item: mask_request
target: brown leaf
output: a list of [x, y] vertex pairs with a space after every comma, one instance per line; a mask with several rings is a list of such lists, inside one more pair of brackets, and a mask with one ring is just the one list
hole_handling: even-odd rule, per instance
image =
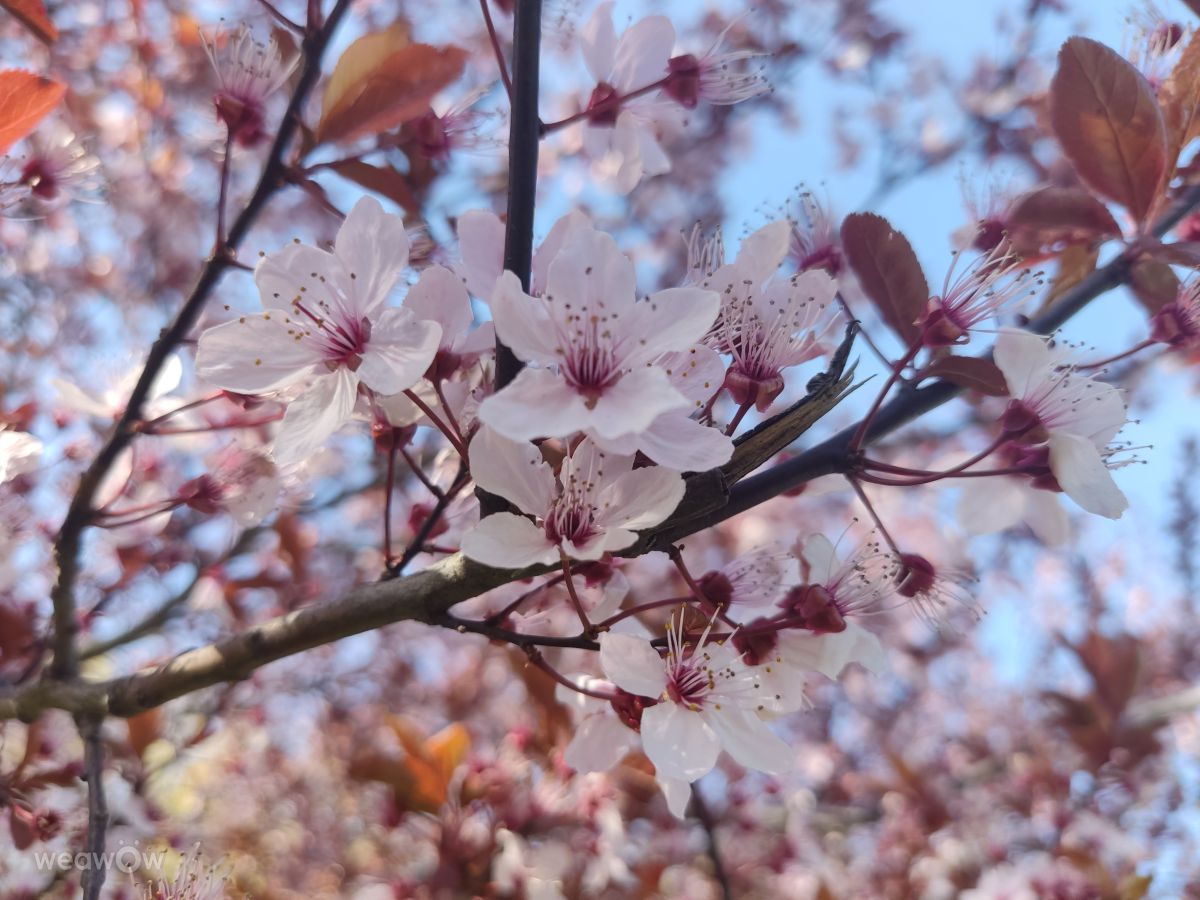
[[849, 264], [857, 276], [865, 294], [873, 302], [884, 321], [907, 343], [912, 344], [920, 334], [916, 323], [925, 310], [929, 297], [928, 285], [918, 260], [908, 240], [882, 217], [871, 213], [857, 213], [846, 216], [841, 229], [841, 236]]
[[1193, 268], [1200, 268], [1200, 242], [1191, 241], [1167, 243], [1156, 242], [1147, 246], [1145, 250], [1146, 256], [1173, 265], [1178, 265]]
[[936, 361], [922, 371], [924, 377], [945, 379], [964, 388], [981, 392], [990, 396], [1002, 396], [1008, 393], [1007, 386], [1003, 375], [996, 365], [990, 360], [973, 357], [948, 355]]
[[386, 31], [365, 35], [350, 45], [336, 64], [325, 91], [320, 119], [315, 134], [317, 142], [352, 140], [367, 134], [383, 132], [427, 111], [431, 99], [436, 93], [459, 77], [467, 57], [466, 51], [454, 46], [437, 47], [409, 42], [407, 27], [394, 26]]
[[1016, 199], [1007, 218], [1008, 236], [1015, 250], [1022, 255], [1031, 256], [1057, 246], [1079, 243], [1089, 243], [1101, 237], [1121, 237], [1120, 227], [1103, 203], [1082, 188], [1049, 186], [1030, 192]]
[[1154, 259], [1142, 259], [1134, 263], [1131, 271], [1129, 286], [1136, 298], [1147, 311], [1152, 314], [1156, 313], [1169, 303], [1175, 301], [1180, 285], [1180, 281], [1168, 264]]
[[354, 159], [348, 159], [328, 164], [329, 168], [346, 178], [369, 190], [388, 198], [409, 212], [417, 212], [420, 205], [410, 187], [406, 176], [393, 168], [376, 166]]
[[1200, 134], [1200, 34], [1195, 34], [1190, 41], [1170, 74], [1158, 90], [1158, 101], [1163, 114], [1167, 138], [1167, 162], [1170, 172], [1176, 167], [1183, 147]]
[[54, 43], [58, 36], [58, 31], [48, 16], [41, 0], [0, 0], [0, 6], [6, 9], [40, 40], [48, 44]]
[[1139, 223], [1144, 223], [1160, 199], [1167, 166], [1167, 141], [1164, 121], [1149, 83], [1132, 65], [1111, 49], [1088, 38], [1072, 37], [1060, 49], [1057, 70], [1050, 87], [1049, 98], [1052, 127], [1064, 151], [1082, 180], [1098, 193], [1125, 206]]
[[161, 723], [162, 717], [161, 708], [154, 708], [131, 717], [126, 720], [130, 745], [137, 757], [141, 759], [147, 747], [159, 737], [161, 730]]
[[1078, 244], [1067, 247], [1059, 256], [1059, 266], [1052, 283], [1039, 311], [1039, 314], [1049, 309], [1068, 291], [1089, 275], [1095, 271], [1099, 253], [1098, 247], [1094, 246], [1090, 247]]
[[66, 90], [65, 85], [51, 79], [22, 70], [2, 70], [0, 74], [0, 155], [4, 154], [18, 141], [30, 133], [42, 119], [58, 105]]
[[399, 716], [391, 716], [388, 721], [392, 731], [399, 739], [406, 753], [399, 759], [371, 750], [364, 750], [352, 759], [349, 770], [352, 777], [384, 783], [391, 787], [398, 808], [410, 811], [435, 812], [447, 801], [450, 780], [470, 749], [470, 737], [465, 727], [458, 723], [453, 723], [428, 739], [414, 722]]

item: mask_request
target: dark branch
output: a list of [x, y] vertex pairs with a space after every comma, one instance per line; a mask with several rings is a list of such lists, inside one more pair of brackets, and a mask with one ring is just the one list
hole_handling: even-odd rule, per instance
[[105, 880], [106, 868], [102, 863], [109, 817], [103, 782], [104, 750], [101, 734], [101, 718], [81, 717], [77, 724], [85, 748], [85, 776], [88, 788], [88, 820], [86, 844], [86, 859], [92, 863], [83, 870], [82, 884], [84, 900], [98, 900]]

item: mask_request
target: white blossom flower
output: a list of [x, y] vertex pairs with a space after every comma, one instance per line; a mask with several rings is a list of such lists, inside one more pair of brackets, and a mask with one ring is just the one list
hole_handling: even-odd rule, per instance
[[696, 288], [669, 288], [638, 301], [633, 266], [607, 234], [590, 229], [573, 229], [548, 267], [544, 298], [527, 295], [512, 272], [503, 273], [493, 291], [492, 310], [498, 336], [523, 360], [539, 365], [524, 368], [513, 382], [481, 404], [480, 420], [515, 441], [544, 436], [566, 436], [581, 430], [602, 441], [644, 433], [662, 413], [691, 406], [663, 368], [653, 364], [662, 354], [688, 350], [704, 335], [718, 312], [719, 299], [713, 292]]
[[332, 253], [296, 243], [261, 260], [254, 273], [265, 312], [241, 317], [205, 331], [200, 337], [196, 362], [198, 375], [222, 388], [243, 393], [271, 392], [301, 384], [306, 388], [290, 402], [275, 441], [275, 458], [282, 465], [308, 456], [352, 416], [360, 387], [386, 396], [412, 387], [424, 374], [437, 353], [442, 331], [438, 323], [418, 320], [409, 309], [383, 307], [407, 263], [409, 245], [401, 217], [385, 214], [377, 200], [365, 196], [355, 205], [339, 230]]
[[786, 278], [773, 278], [788, 249], [790, 223], [779, 220], [760, 229], [744, 240], [736, 260], [717, 269], [701, 286], [716, 290], [721, 296], [721, 314], [704, 340], [709, 346], [733, 358], [724, 383], [738, 404], [752, 404], [760, 411], [766, 410], [784, 388], [783, 370], [819, 356], [825, 351], [819, 338], [835, 321], [832, 302], [837, 290], [836, 282], [821, 270], [811, 270]]
[[633, 92], [657, 85], [664, 80], [675, 39], [675, 30], [669, 19], [660, 15], [648, 16], [631, 25], [618, 39], [612, 21], [612, 1], [600, 5], [578, 36], [588, 70], [597, 83], [589, 99], [583, 139], [589, 156], [615, 171], [616, 188], [626, 194], [643, 178], [671, 171], [670, 160], [658, 141], [660, 122], [669, 121], [670, 112], [661, 100], [646, 95], [621, 100]]
[[[114, 419], [121, 415], [130, 396], [142, 373], [143, 365], [137, 364], [120, 376], [112, 379], [109, 385], [95, 392], [87, 380], [79, 379], [79, 383], [56, 378], [51, 381], [62, 404], [68, 408], [100, 419]], [[182, 364], [177, 354], [171, 354], [166, 358], [151, 384], [143, 407], [143, 417], [152, 418], [167, 411], [168, 405], [164, 398], [178, 387], [182, 376]]]
[[0, 484], [33, 470], [39, 463], [43, 450], [42, 441], [24, 431], [0, 430]]
[[776, 775], [791, 767], [792, 749], [769, 729], [758, 713], [778, 709], [778, 701], [764, 692], [757, 669], [746, 665], [730, 643], [709, 643], [707, 628], [694, 646], [687, 646], [674, 621], [667, 628], [668, 651], [665, 660], [648, 640], [632, 635], [608, 632], [600, 637], [600, 662], [607, 678], [626, 692], [660, 701], [644, 710], [641, 719], [642, 745], [661, 778], [692, 782], [712, 770], [722, 749], [745, 766]]
[[472, 474], [479, 487], [512, 501], [521, 511], [534, 515], [536, 523], [521, 515], [502, 513], [489, 515], [463, 537], [462, 550], [469, 558], [499, 568], [515, 568], [558, 561], [560, 549], [574, 560], [597, 560], [605, 553], [627, 548], [637, 540], [636, 532], [660, 523], [676, 508], [684, 493], [683, 478], [676, 472], [660, 467], [632, 468], [633, 458], [608, 456], [586, 439], [564, 458], [558, 478], [533, 444], [509, 441], [485, 426], [475, 435], [469, 450]]
[[701, 100], [716, 105], [733, 105], [770, 92], [772, 88], [760, 71], [748, 69], [745, 64], [749, 60], [764, 57], [765, 52], [753, 50], [724, 50], [723, 46], [728, 33], [737, 24], [736, 19], [724, 28], [706, 52], [699, 57], [689, 53], [671, 57], [667, 66], [669, 74], [663, 91], [687, 109], [695, 108]]
[[1049, 469], [1060, 488], [1085, 510], [1110, 518], [1119, 518], [1129, 503], [1112, 479], [1105, 450], [1126, 421], [1125, 405], [1117, 388], [1079, 373], [1058, 349], [1052, 349], [1044, 338], [1019, 330], [1002, 328], [994, 350], [995, 361], [1004, 376], [1012, 400], [1001, 421], [1007, 431], [1020, 435], [1039, 428], [1045, 433]]
[[266, 100], [287, 81], [299, 61], [299, 54], [285, 61], [273, 35], [265, 43], [256, 41], [249, 26], [243, 25], [235, 33], [218, 46], [205, 40], [205, 47], [218, 79], [218, 89], [213, 99], [219, 117], [225, 124], [232, 139], [242, 146], [252, 146], [265, 140], [268, 135], [265, 125]]

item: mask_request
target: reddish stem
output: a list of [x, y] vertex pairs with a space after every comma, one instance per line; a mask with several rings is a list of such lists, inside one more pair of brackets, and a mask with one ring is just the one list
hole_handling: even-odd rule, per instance
[[582, 120], [617, 107], [624, 102], [637, 98], [665, 86], [669, 80], [669, 75], [653, 83], [637, 89], [623, 95], [613, 95], [587, 109], [578, 112], [564, 119], [550, 123], [544, 123], [541, 128], [541, 135], [545, 135], [561, 129]]
[[507, 64], [503, 54], [498, 34], [493, 21], [488, 4], [488, 0], [480, 0], [480, 5], [499, 72], [507, 94], [511, 102], [513, 90]]

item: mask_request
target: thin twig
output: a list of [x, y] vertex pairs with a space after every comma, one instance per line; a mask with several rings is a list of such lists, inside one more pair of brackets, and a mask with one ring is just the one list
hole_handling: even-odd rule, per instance
[[692, 799], [692, 810], [703, 828], [707, 838], [707, 851], [714, 868], [714, 876], [720, 888], [723, 900], [733, 900], [733, 893], [731, 884], [720, 854], [716, 831], [716, 822], [699, 789], [699, 783], [695, 782], [691, 785]]

